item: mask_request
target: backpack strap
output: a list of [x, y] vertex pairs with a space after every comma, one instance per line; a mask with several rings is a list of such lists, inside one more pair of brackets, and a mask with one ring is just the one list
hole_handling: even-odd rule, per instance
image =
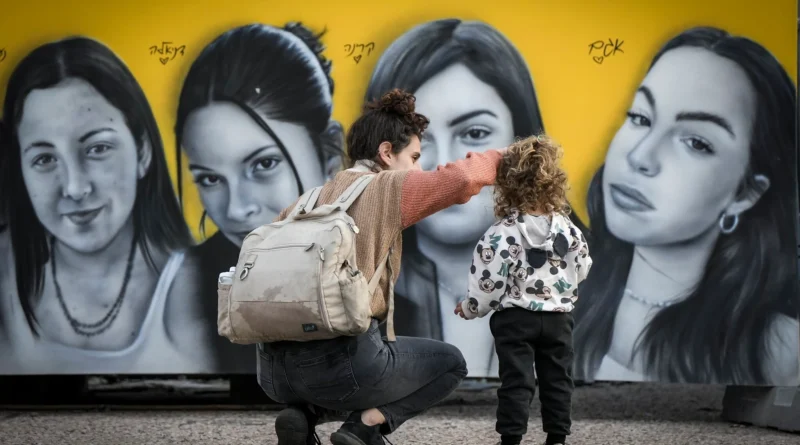
[[297, 204], [290, 214], [290, 217], [294, 217], [298, 214], [303, 214], [313, 209], [317, 201], [323, 186], [319, 186], [304, 193], [298, 200]]
[[376, 269], [375, 273], [369, 283], [368, 286], [369, 296], [373, 295], [383, 274], [385, 268], [389, 268], [389, 280], [388, 284], [389, 288], [387, 322], [387, 340], [391, 342], [397, 341], [394, 329], [394, 277], [390, 258], [394, 248], [390, 248], [388, 252]]
[[370, 182], [377, 176], [373, 174], [368, 174], [360, 177], [353, 182], [337, 199], [333, 204], [341, 210], [346, 212], [349, 208], [360, 196]]

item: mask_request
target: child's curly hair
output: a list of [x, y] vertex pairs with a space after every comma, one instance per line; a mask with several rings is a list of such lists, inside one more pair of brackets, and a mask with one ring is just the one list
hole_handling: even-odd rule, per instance
[[548, 213], [559, 212], [568, 216], [571, 212], [566, 195], [568, 187], [566, 174], [559, 165], [563, 152], [561, 146], [546, 135], [537, 135], [520, 140], [509, 146], [498, 167], [495, 188], [495, 215], [501, 219], [515, 209], [523, 213], [543, 212]]

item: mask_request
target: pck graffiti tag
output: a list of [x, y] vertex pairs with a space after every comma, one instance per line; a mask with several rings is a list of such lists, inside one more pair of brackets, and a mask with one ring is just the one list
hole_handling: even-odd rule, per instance
[[617, 54], [618, 53], [625, 53], [621, 46], [624, 44], [624, 40], [610, 38], [606, 41], [602, 40], [598, 40], [590, 44], [589, 45], [589, 54], [592, 58], [592, 60], [598, 64], [602, 64], [604, 60]]
[[170, 42], [164, 41], [159, 45], [154, 45], [149, 48], [150, 55], [157, 55], [162, 65], [166, 65], [170, 61], [175, 59], [178, 55], [183, 56], [185, 51], [186, 46], [184, 45], [177, 46]]
[[352, 55], [354, 61], [357, 65], [359, 63], [365, 50], [367, 51], [366, 55], [369, 56], [375, 47], [374, 42], [370, 42], [366, 44], [348, 44], [344, 45], [346, 56], [349, 57]]

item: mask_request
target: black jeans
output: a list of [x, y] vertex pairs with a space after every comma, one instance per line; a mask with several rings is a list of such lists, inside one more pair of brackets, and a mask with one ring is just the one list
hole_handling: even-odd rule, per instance
[[376, 408], [387, 418], [380, 432], [387, 435], [402, 424], [442, 400], [456, 389], [467, 373], [466, 363], [461, 353], [455, 346], [434, 340], [420, 338], [398, 337], [396, 342], [387, 342], [380, 334], [378, 322], [374, 319], [369, 331], [356, 337], [340, 337], [335, 339], [310, 342], [286, 342], [258, 345], [258, 365], [259, 383], [266, 394], [275, 401], [291, 405], [309, 404], [331, 411], [358, 411]]
[[490, 328], [495, 339], [496, 351], [498, 356], [501, 385], [497, 392], [499, 401], [496, 429], [501, 435], [522, 436], [526, 434], [529, 415], [529, 408], [535, 393], [534, 364], [539, 386], [543, 429], [547, 434], [569, 435], [571, 426], [571, 398], [574, 387], [571, 368], [574, 354], [572, 340], [574, 321], [572, 313], [548, 312], [536, 312], [518, 308], [512, 308], [493, 313], [490, 321]]

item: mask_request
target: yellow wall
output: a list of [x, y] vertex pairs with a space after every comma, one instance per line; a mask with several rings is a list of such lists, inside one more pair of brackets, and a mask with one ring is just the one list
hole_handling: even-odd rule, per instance
[[[140, 0], [117, 4], [88, 0], [32, 0], [10, 2], [0, 17], [0, 48], [5, 48], [6, 56], [0, 63], [0, 84], [5, 85], [14, 66], [30, 51], [40, 44], [74, 34], [90, 35], [106, 44], [128, 64], [148, 96], [159, 123], [174, 177], [174, 119], [181, 82], [191, 63], [206, 44], [223, 32], [241, 24], [256, 22], [282, 26], [288, 21], [301, 21], [315, 30], [329, 29], [324, 41], [328, 58], [332, 60], [335, 84], [334, 117], [346, 126], [356, 118], [370, 74], [379, 56], [390, 43], [415, 24], [446, 17], [482, 20], [497, 28], [511, 40], [526, 58], [533, 76], [546, 130], [562, 142], [566, 150], [565, 163], [574, 185], [570, 197], [581, 218], [585, 220], [585, 192], [591, 175], [602, 161], [611, 136], [621, 122], [635, 86], [640, 81], [652, 56], [668, 38], [693, 25], [714, 25], [758, 41], [776, 55], [790, 74], [796, 80], [796, 2], [792, 0], [773, 0], [762, 2], [732, 2], [728, 0], [676, 0], [660, 2], [625, 0], [527, 0], [462, 1], [408, 0], [402, 2], [305, 0], [301, 1], [235, 0]], [[589, 45], [596, 40], [622, 39], [624, 54], [618, 54], [597, 65], [588, 53]], [[202, 209], [189, 175], [184, 175], [186, 217], [195, 233]], [[163, 65], [147, 49], [165, 40], [186, 46], [185, 55]], [[375, 50], [357, 64], [345, 53], [345, 44], [375, 42]], [[212, 222], [208, 221], [207, 236], [214, 232]]]

